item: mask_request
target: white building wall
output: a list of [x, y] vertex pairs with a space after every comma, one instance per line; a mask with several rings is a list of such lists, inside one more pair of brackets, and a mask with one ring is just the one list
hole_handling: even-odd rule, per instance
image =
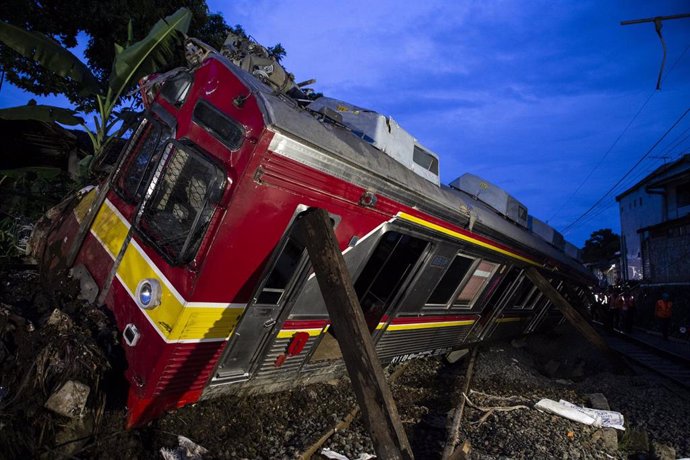
[[665, 208], [664, 197], [659, 194], [648, 194], [643, 187], [641, 187], [620, 199], [619, 206], [621, 229], [621, 254], [623, 265], [621, 269], [624, 278], [630, 280], [642, 280], [642, 253], [640, 236], [637, 232], [638, 229], [657, 224], [663, 222]]

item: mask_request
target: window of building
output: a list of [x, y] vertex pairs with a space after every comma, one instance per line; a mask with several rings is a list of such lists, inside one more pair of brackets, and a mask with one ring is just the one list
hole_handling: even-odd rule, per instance
[[690, 182], [683, 184], [679, 185], [676, 190], [677, 198], [677, 205], [679, 208], [687, 206], [690, 206]]

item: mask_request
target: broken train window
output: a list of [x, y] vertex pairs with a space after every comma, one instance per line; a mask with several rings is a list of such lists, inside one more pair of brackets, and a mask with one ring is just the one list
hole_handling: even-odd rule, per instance
[[163, 150], [163, 146], [171, 136], [170, 130], [150, 119], [145, 119], [132, 137], [128, 149], [127, 156], [115, 184], [115, 189], [124, 200], [131, 203], [139, 202], [144, 196], [146, 187], [155, 168], [159, 157]]
[[150, 197], [144, 206], [139, 227], [144, 236], [173, 263], [180, 264], [188, 262], [194, 257], [225, 186], [225, 176], [222, 170], [204, 156], [191, 147], [176, 142], [169, 144], [167, 157], [162, 168], [157, 174], [152, 183], [153, 190]]

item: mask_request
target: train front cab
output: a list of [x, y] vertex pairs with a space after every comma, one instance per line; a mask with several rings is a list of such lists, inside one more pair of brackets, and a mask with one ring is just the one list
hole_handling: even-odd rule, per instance
[[[163, 410], [184, 405], [198, 400], [247, 301], [238, 303], [243, 286], [225, 282], [206, 284], [200, 283], [209, 273], [227, 271], [227, 267], [209, 267], [203, 261], [224, 242], [216, 238], [218, 231], [227, 221], [226, 209], [239, 193], [236, 186], [252, 158], [264, 128], [262, 115], [255, 100], [244, 100], [240, 108], [232, 102], [250, 90], [219, 65], [205, 65], [195, 70], [194, 78], [185, 70], [163, 86], [161, 93], [128, 143], [111, 181], [91, 191], [73, 213], [77, 221], [84, 221], [85, 207], [94, 202], [99, 190], [108, 185], [108, 190], [77, 256], [75, 265], [84, 266], [99, 288], [99, 299], [112, 311], [121, 335], [127, 362], [126, 376], [129, 383], [128, 426], [139, 424], [158, 416]], [[52, 237], [75, 236], [74, 224], [64, 224]]]

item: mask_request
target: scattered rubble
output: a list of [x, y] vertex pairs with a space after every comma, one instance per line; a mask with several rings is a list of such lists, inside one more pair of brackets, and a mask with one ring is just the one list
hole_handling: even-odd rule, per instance
[[[193, 455], [196, 450], [187, 448], [181, 438], [194, 439], [194, 445], [209, 450], [202, 458], [296, 458], [341, 421], [347, 420], [322, 446], [353, 460], [374, 450], [360, 416], [351, 416], [356, 403], [347, 378], [333, 385], [315, 385], [278, 393], [204, 401], [169, 414], [140, 429], [124, 431], [124, 401], [121, 387], [123, 367], [116, 336], [107, 313], [78, 298], [81, 287], [67, 276], [57, 278], [61, 284], [50, 289], [41, 287], [36, 271], [3, 273], [0, 285], [0, 449], [3, 457], [161, 458], [161, 449]], [[621, 375], [613, 372], [609, 363], [568, 327], [549, 335], [537, 335], [507, 343], [494, 344], [479, 351], [467, 396], [475, 407], [467, 404], [460, 428], [460, 443], [472, 459], [529, 458], [622, 459], [639, 454], [665, 459], [690, 456], [690, 398], [685, 390], [674, 388], [653, 375]], [[456, 405], [463, 398], [466, 358], [452, 364], [432, 357], [389, 369], [400, 373], [391, 388], [416, 458], [441, 458]], [[565, 399], [577, 405], [619, 412], [625, 416], [625, 434], [581, 424], [531, 408], [542, 398]], [[74, 407], [61, 416], [44, 407], [51, 397], [62, 392], [80, 394]], [[519, 405], [530, 407], [522, 410], [494, 410]]]

